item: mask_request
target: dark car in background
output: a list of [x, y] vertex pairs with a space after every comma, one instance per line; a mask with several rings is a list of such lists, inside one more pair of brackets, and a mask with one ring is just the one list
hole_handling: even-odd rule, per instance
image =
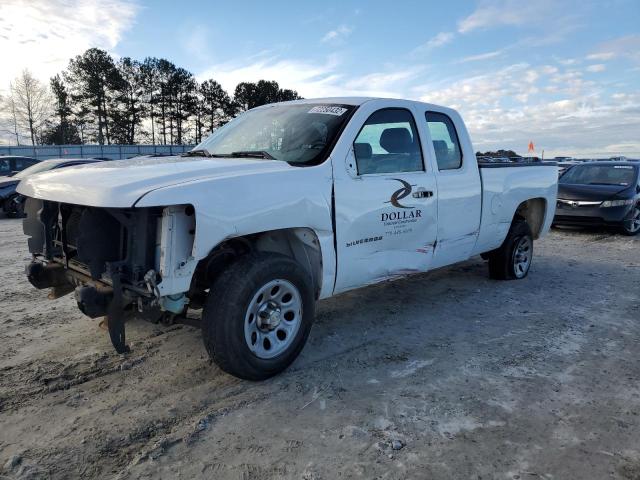
[[100, 162], [102, 160], [94, 159], [52, 159], [50, 160], [37, 161], [30, 166], [10, 176], [0, 176], [0, 205], [8, 217], [23, 217], [24, 198], [15, 191], [20, 181], [28, 176], [45, 171], [90, 163]]
[[10, 176], [40, 162], [36, 159], [31, 157], [23, 156], [0, 156], [0, 177], [5, 176]]
[[640, 231], [640, 164], [636, 162], [595, 161], [572, 166], [563, 173], [559, 180], [556, 214], [553, 221], [554, 225], [581, 226], [615, 226], [628, 235], [637, 235]]
[[559, 175], [561, 175], [567, 170], [575, 165], [579, 164], [580, 162], [576, 160], [564, 160], [558, 162], [558, 169]]

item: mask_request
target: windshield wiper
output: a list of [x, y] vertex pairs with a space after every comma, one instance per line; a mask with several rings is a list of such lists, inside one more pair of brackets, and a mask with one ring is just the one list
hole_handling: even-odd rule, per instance
[[[273, 160], [277, 159], [265, 151], [235, 151], [230, 153], [212, 153], [206, 152], [205, 156], [209, 157], [228, 158], [243, 158], [241, 157], [250, 158], [259, 158]], [[202, 152], [199, 150], [195, 152]], [[187, 153], [193, 153], [193, 151]]]
[[192, 150], [188, 152], [183, 153], [182, 156], [184, 157], [197, 156], [206, 157], [210, 157], [212, 156], [207, 150], [203, 149], [200, 149], [196, 150]]
[[236, 151], [231, 153], [231, 156], [239, 157], [260, 158], [272, 160], [275, 160], [275, 157], [274, 157], [266, 151], [262, 150], [260, 151]]

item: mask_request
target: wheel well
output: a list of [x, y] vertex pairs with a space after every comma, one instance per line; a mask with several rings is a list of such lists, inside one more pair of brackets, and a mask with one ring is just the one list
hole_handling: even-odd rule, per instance
[[202, 294], [225, 268], [240, 256], [254, 251], [279, 253], [294, 259], [308, 272], [313, 282], [313, 286], [316, 298], [319, 297], [322, 280], [322, 254], [318, 236], [311, 228], [298, 228], [282, 229], [255, 233], [226, 240], [213, 248], [209, 255], [198, 263], [190, 292], [194, 297]]
[[544, 225], [547, 201], [543, 198], [534, 198], [522, 202], [518, 207], [514, 216], [514, 220], [518, 218], [526, 220], [533, 234], [534, 239], [538, 239]]

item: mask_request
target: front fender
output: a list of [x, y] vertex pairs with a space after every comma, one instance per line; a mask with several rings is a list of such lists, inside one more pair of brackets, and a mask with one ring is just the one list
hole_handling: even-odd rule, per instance
[[[236, 237], [267, 231], [291, 228], [311, 228], [321, 241], [322, 252], [333, 252], [332, 240], [331, 201], [332, 184], [331, 165], [328, 161], [321, 165], [221, 178], [197, 180], [157, 189], [145, 194], [136, 202], [135, 207], [149, 207], [179, 205], [192, 205], [195, 210], [196, 225], [191, 259], [182, 267], [180, 277], [163, 280], [163, 294], [173, 294], [187, 291], [198, 261], [206, 257], [212, 249], [225, 240]], [[323, 264], [330, 265], [335, 263], [323, 258]]]

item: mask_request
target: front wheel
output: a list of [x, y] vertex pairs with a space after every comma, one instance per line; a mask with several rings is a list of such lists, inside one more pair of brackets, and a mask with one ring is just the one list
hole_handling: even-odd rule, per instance
[[283, 371], [294, 361], [304, 346], [313, 322], [315, 303], [311, 279], [305, 270], [291, 258], [276, 254], [257, 253], [241, 257], [223, 272], [210, 288], [203, 311], [203, 339], [209, 355], [222, 370], [240, 378], [250, 380], [263, 380]]
[[15, 194], [9, 198], [5, 202], [4, 208], [7, 218], [25, 218], [24, 209], [24, 197], [17, 194]]
[[524, 220], [520, 220], [513, 223], [502, 246], [488, 255], [489, 263], [489, 273], [491, 278], [495, 279], [504, 280], [521, 279], [527, 276], [532, 262], [533, 254], [533, 236], [530, 227]]
[[622, 226], [622, 232], [627, 235], [632, 236], [637, 235], [640, 231], [640, 205], [636, 205], [633, 209], [628, 220], [623, 221]]

